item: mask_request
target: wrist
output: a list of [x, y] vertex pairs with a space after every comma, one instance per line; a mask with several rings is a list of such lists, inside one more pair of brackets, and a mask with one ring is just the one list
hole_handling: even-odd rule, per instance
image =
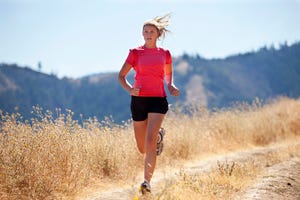
[[166, 74], [165, 78], [166, 76], [166, 79], [165, 79], [168, 86], [171, 85], [172, 85], [172, 74]]
[[175, 86], [174, 85], [174, 84], [170, 82], [171, 83], [167, 83], [167, 87]]

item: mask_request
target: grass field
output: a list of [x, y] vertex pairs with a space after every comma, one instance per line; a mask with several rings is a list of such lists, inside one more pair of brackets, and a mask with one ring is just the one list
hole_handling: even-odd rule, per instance
[[[59, 109], [54, 113], [35, 107], [33, 111], [33, 118], [29, 121], [24, 121], [19, 114], [9, 114], [1, 113], [0, 130], [0, 199], [70, 199], [80, 191], [97, 183], [122, 182], [135, 182], [137, 178], [137, 173], [143, 169], [143, 156], [139, 155], [135, 144], [131, 121], [121, 125], [113, 124], [110, 119], [99, 121], [95, 118], [87, 119], [80, 122], [73, 120], [72, 110], [63, 115]], [[188, 115], [183, 113], [180, 108], [174, 108], [168, 113], [163, 125], [167, 132], [165, 140], [165, 150], [159, 159], [158, 168], [171, 165], [182, 161], [194, 159], [202, 155], [217, 154], [273, 144], [291, 140], [299, 139], [300, 133], [300, 100], [281, 98], [266, 104], [256, 101], [252, 104], [239, 104], [229, 109], [223, 109], [211, 111], [201, 107], [191, 107]], [[173, 199], [169, 194], [172, 187], [172, 194], [184, 195], [191, 190], [196, 197], [206, 195], [207, 199], [218, 199], [212, 195], [209, 188], [218, 186], [224, 194], [229, 190], [224, 186], [242, 184], [242, 180], [251, 179], [259, 168], [255, 164], [248, 163], [243, 166], [224, 163], [220, 163], [219, 167], [207, 179], [192, 177], [182, 172], [182, 180], [172, 181], [160, 196], [164, 199]], [[200, 185], [208, 190], [196, 190]], [[179, 188], [185, 188], [182, 192]], [[276, 158], [281, 156], [276, 154]]]

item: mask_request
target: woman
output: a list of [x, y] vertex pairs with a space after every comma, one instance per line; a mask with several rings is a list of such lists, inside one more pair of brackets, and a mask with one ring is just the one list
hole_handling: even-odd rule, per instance
[[[157, 40], [165, 35], [169, 31], [165, 28], [169, 25], [169, 20], [170, 14], [149, 20], [144, 23], [142, 32], [145, 43], [141, 46], [131, 49], [128, 56], [119, 73], [118, 79], [121, 85], [131, 96], [131, 110], [133, 122], [135, 137], [138, 149], [140, 153], [145, 154], [144, 173], [144, 181], [141, 185], [140, 191], [144, 194], [151, 191], [150, 183], [154, 170], [156, 162], [156, 156], [160, 154], [163, 146], [162, 143], [164, 132], [164, 130], [160, 128], [164, 118], [168, 110], [168, 103], [166, 97], [166, 93], [164, 89], [164, 78], [167, 84], [167, 87], [171, 95], [175, 96], [179, 96], [179, 91], [173, 82], [172, 69], [172, 59], [169, 51], [157, 46]], [[127, 81], [126, 76], [132, 67], [135, 71], [135, 81], [133, 86]]]

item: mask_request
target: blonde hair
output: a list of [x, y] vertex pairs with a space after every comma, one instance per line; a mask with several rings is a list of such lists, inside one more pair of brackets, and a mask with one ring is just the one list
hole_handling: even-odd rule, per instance
[[169, 14], [166, 14], [162, 16], [158, 16], [152, 19], [147, 20], [146, 22], [145, 20], [143, 27], [147, 25], [151, 25], [156, 27], [158, 29], [159, 33], [159, 37], [163, 37], [164, 38], [167, 32], [171, 32], [166, 28], [170, 23], [170, 21], [171, 13], [167, 13]]

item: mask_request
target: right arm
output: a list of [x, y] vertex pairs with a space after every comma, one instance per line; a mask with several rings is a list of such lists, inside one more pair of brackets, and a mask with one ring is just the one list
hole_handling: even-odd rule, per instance
[[127, 81], [126, 77], [128, 73], [132, 67], [131, 65], [126, 62], [125, 62], [122, 67], [120, 71], [118, 76], [118, 80], [120, 84], [130, 95], [134, 96], [138, 96], [139, 94], [139, 88], [133, 88], [131, 84]]

